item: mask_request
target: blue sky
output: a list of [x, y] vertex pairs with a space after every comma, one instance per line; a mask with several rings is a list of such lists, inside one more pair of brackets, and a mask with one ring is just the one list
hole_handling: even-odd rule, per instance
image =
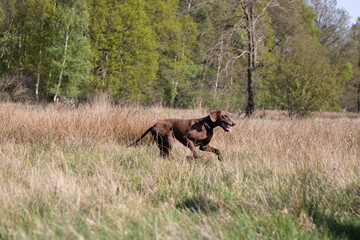
[[353, 24], [355, 23], [357, 18], [360, 17], [360, 0], [337, 0], [337, 4], [338, 8], [342, 8], [346, 10], [349, 14], [351, 18], [351, 24]]

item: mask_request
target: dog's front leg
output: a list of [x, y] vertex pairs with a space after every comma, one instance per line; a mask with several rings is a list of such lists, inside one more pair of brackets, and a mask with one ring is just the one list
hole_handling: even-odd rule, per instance
[[211, 152], [217, 155], [219, 160], [221, 161], [225, 161], [224, 160], [223, 158], [220, 150], [212, 147], [208, 145], [204, 146], [200, 145], [200, 148], [199, 149], [203, 151], [206, 151]]
[[186, 146], [192, 151], [193, 155], [194, 156], [187, 156], [187, 160], [192, 160], [194, 157], [195, 159], [199, 157], [198, 153], [197, 152], [194, 144], [193, 141], [192, 141], [188, 139], [186, 139]]

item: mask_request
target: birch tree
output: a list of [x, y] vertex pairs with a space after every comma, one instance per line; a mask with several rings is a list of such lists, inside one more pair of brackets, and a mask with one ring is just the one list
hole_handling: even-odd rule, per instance
[[66, 28], [65, 41], [64, 52], [63, 59], [60, 71], [58, 85], [57, 83], [57, 87], [54, 98], [54, 103], [55, 101], [56, 103], [59, 92], [61, 84], [62, 78], [62, 77], [64, 70], [66, 62], [67, 56], [68, 43], [69, 37], [70, 19], [69, 21]]
[[50, 46], [45, 50], [51, 60], [51, 67], [49, 70], [52, 76], [58, 77], [54, 79], [53, 85], [51, 90], [54, 95], [53, 99], [55, 102], [60, 94], [70, 98], [76, 98], [81, 92], [81, 90], [89, 80], [91, 65], [91, 54], [89, 38], [88, 39], [87, 33], [89, 25], [89, 17], [87, 3], [85, 0], [72, 0], [70, 1], [58, 1], [55, 6], [55, 16], [52, 23], [53, 33], [57, 32], [58, 34], [53, 37]]

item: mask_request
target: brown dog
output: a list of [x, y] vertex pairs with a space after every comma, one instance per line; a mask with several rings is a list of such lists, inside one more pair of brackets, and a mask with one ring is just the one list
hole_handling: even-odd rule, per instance
[[170, 119], [162, 120], [158, 122], [143, 133], [140, 138], [131, 143], [129, 146], [135, 146], [147, 133], [151, 132], [160, 150], [160, 157], [168, 157], [171, 155], [171, 151], [174, 142], [174, 138], [181, 142], [184, 146], [189, 147], [193, 154], [193, 156], [188, 156], [187, 159], [198, 158], [198, 154], [195, 147], [200, 146], [199, 150], [206, 151], [215, 153], [220, 161], [224, 161], [223, 160], [220, 150], [209, 146], [209, 144], [213, 136], [213, 129], [218, 126], [222, 127], [224, 131], [229, 132], [230, 130], [229, 126], [234, 126], [235, 122], [231, 120], [229, 114], [225, 111], [215, 110], [210, 112], [208, 116], [198, 119]]

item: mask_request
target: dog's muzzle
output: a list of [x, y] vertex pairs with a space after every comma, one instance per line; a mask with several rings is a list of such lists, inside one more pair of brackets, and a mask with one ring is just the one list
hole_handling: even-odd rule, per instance
[[235, 126], [235, 123], [233, 122], [229, 122], [225, 123], [222, 123], [221, 126], [222, 127], [224, 131], [229, 132], [231, 132], [231, 130], [229, 126]]

